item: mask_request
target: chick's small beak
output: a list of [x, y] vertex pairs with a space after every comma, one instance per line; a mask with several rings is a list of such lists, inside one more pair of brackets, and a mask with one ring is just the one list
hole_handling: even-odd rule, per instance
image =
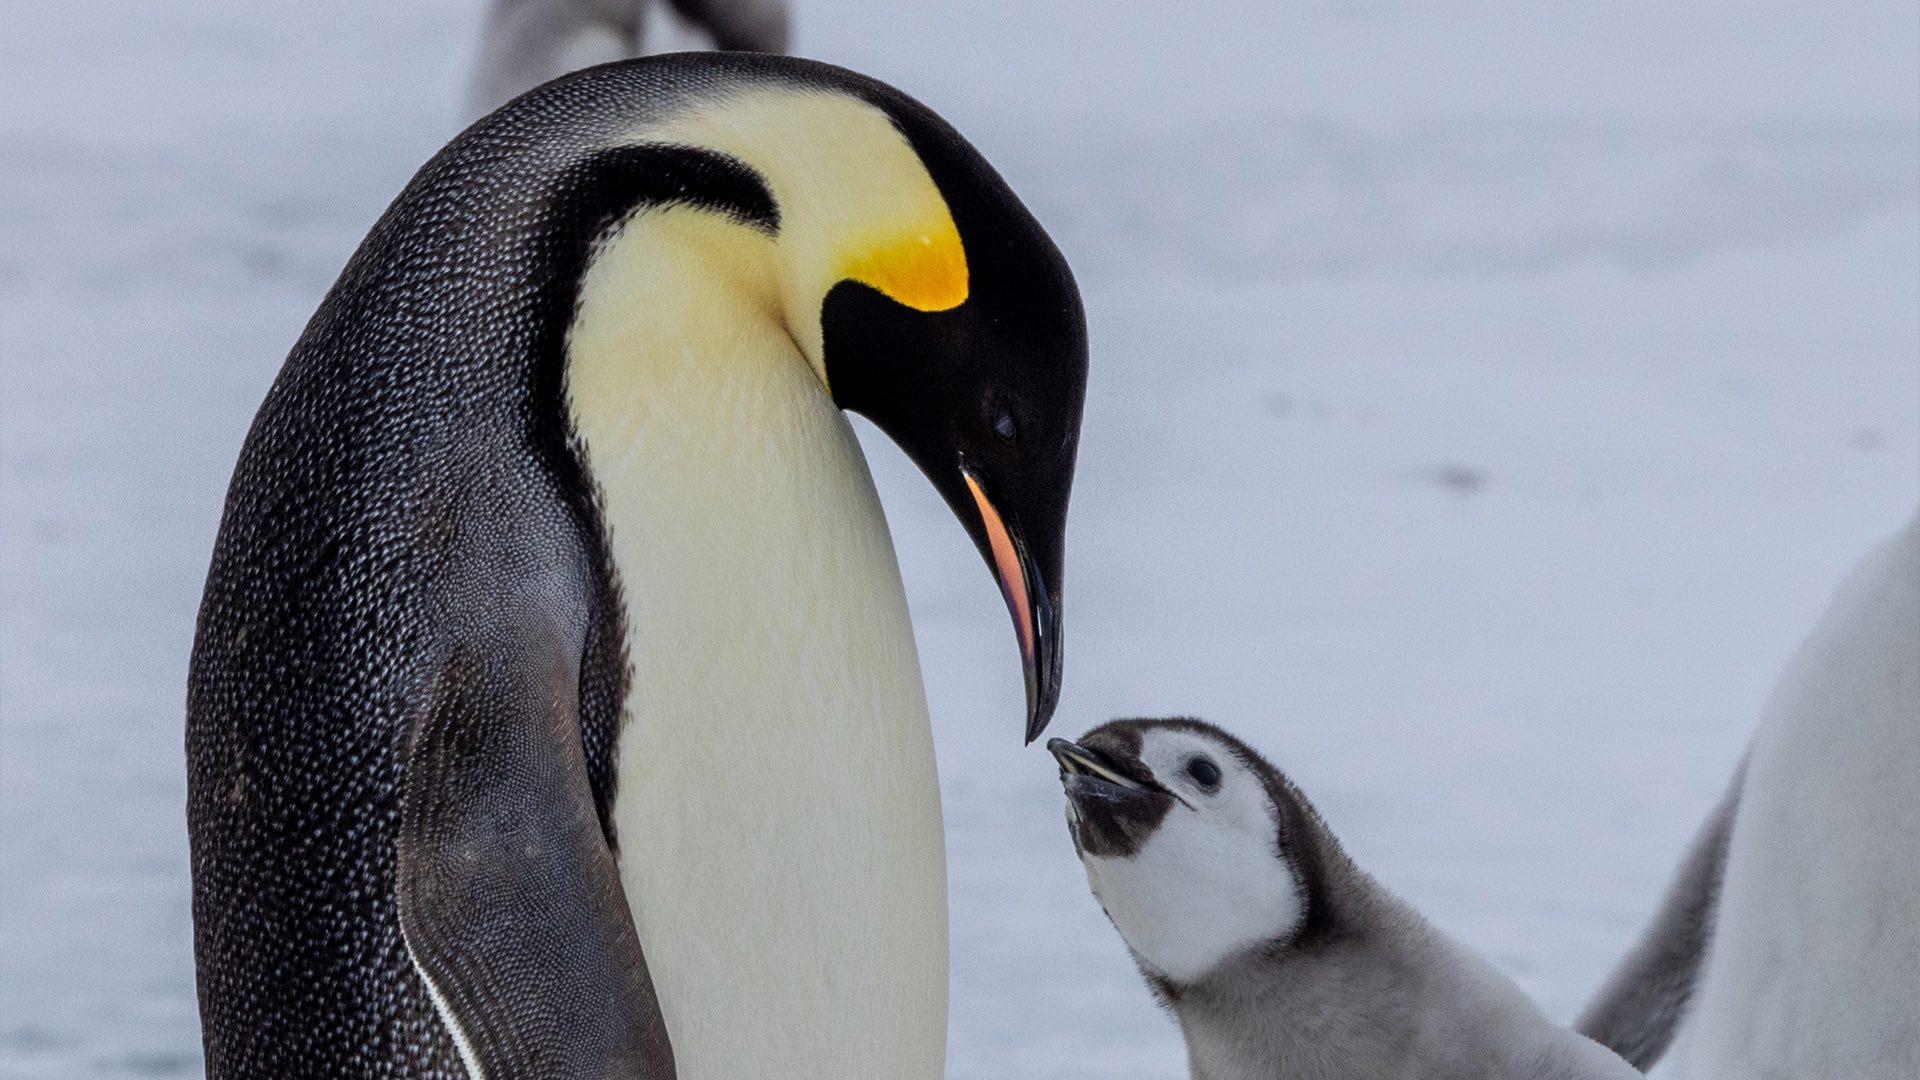
[[1144, 790], [1140, 783], [1121, 774], [1109, 766], [1100, 756], [1076, 743], [1062, 738], [1053, 738], [1047, 744], [1047, 749], [1056, 759], [1064, 776], [1087, 775], [1097, 777], [1130, 790]]
[[1072, 775], [1088, 771], [1092, 761], [1091, 755], [1083, 748], [1070, 740], [1055, 737], [1047, 742], [1046, 749], [1057, 761], [1063, 774]]
[[1022, 658], [1027, 700], [1026, 742], [1031, 743], [1044, 731], [1057, 705], [1061, 673], [1060, 626], [1057, 601], [1049, 593], [1038, 568], [1017, 533], [1009, 527], [972, 471], [961, 471], [982, 522], [999, 586], [1012, 618]]

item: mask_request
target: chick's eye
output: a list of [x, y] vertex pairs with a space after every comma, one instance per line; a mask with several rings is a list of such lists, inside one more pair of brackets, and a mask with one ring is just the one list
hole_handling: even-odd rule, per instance
[[1215, 763], [1205, 757], [1196, 757], [1187, 762], [1186, 773], [1203, 788], [1211, 790], [1217, 786], [1221, 779], [1221, 771]]
[[993, 430], [1000, 438], [1009, 442], [1014, 440], [1017, 434], [1017, 428], [1014, 420], [1010, 414], [1002, 412], [998, 415], [993, 424]]

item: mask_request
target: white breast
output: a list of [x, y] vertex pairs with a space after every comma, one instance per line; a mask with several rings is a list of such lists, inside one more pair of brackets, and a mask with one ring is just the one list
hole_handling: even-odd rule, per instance
[[1841, 1077], [1860, 1080], [1920, 1077], [1920, 785], [1920, 522], [1916, 522], [1864, 563], [1841, 590], [1828, 614], [1790, 666], [1755, 741], [1733, 833], [1717, 926], [1697, 998], [1675, 1049], [1676, 1076]]
[[676, 281], [672, 310], [633, 301], [651, 290], [644, 247], [623, 242], [602, 255], [589, 274], [570, 346], [569, 397], [602, 498], [627, 611], [632, 687], [618, 753], [617, 825], [622, 877], [684, 1080], [875, 1077], [936, 1079], [943, 1072], [947, 981], [945, 863], [933, 748], [910, 623], [888, 531], [863, 457], [851, 430], [785, 334], [726, 308], [739, 282], [702, 294], [698, 282]]

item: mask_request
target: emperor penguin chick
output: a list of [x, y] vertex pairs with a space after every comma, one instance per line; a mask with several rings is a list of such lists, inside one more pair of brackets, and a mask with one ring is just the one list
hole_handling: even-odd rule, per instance
[[1174, 1013], [1184, 1035], [1195, 1080], [1607, 1080], [1641, 1075], [1599, 1044], [1548, 1021], [1516, 986], [1484, 960], [1452, 940], [1356, 866], [1306, 798], [1283, 774], [1240, 740], [1212, 725], [1187, 718], [1113, 721], [1072, 742], [1054, 738], [1048, 746], [1060, 765], [1070, 831], [1093, 890], [1157, 997]]

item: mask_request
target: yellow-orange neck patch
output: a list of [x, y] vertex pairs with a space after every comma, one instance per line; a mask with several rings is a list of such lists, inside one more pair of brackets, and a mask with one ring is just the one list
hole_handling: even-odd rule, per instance
[[856, 251], [847, 258], [841, 269], [842, 277], [868, 285], [900, 304], [924, 312], [946, 311], [962, 304], [969, 295], [968, 267], [961, 240], [951, 220], [943, 217], [940, 222], [926, 231]]
[[840, 93], [756, 86], [705, 101], [633, 132], [634, 141], [698, 147], [735, 157], [764, 178], [780, 211], [779, 235], [769, 241], [761, 234], [786, 331], [824, 384], [823, 332], [820, 322], [824, 297], [839, 282], [855, 279], [912, 310], [946, 312], [970, 298], [968, 257], [947, 204], [924, 163], [889, 117], [875, 106]]

